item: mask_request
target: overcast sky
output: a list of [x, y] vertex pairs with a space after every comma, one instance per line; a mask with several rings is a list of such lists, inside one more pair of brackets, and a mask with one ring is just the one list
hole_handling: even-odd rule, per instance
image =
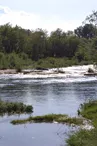
[[32, 29], [40, 28], [48, 30], [49, 32], [58, 28], [60, 28], [64, 30], [65, 31], [69, 30], [73, 30], [77, 27], [81, 25], [83, 20], [87, 17], [86, 16], [92, 13], [92, 10], [97, 10], [97, 0], [0, 0], [0, 25], [3, 24], [10, 22], [13, 26], [17, 24], [18, 25], [24, 28], [28, 29]]

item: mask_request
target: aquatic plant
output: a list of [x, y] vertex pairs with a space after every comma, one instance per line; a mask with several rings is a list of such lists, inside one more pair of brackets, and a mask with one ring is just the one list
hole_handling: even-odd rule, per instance
[[33, 107], [30, 105], [26, 105], [22, 103], [16, 102], [11, 102], [1, 101], [0, 99], [0, 115], [7, 114], [5, 113], [9, 114], [20, 113], [29, 113], [33, 112]]
[[65, 124], [64, 123], [70, 124], [79, 125], [83, 124], [83, 120], [79, 118], [74, 117], [76, 118], [71, 118], [66, 115], [58, 114], [50, 114], [41, 116], [30, 117], [26, 119], [18, 120], [14, 120], [10, 122], [15, 125], [16, 124], [22, 124], [27, 122], [31, 122], [42, 123], [42, 122], [49, 123], [56, 122]]

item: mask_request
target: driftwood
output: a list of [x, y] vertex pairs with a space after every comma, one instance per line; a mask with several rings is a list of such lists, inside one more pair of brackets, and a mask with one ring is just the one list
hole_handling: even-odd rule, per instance
[[97, 76], [97, 73], [86, 73], [83, 75], [88, 76]]

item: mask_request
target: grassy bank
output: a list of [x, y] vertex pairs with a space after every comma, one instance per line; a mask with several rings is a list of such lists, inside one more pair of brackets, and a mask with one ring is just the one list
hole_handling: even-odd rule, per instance
[[19, 113], [17, 114], [25, 113], [29, 113], [33, 112], [33, 107], [30, 105], [26, 105], [22, 103], [14, 102], [5, 102], [0, 100], [0, 115], [9, 114], [15, 114]]
[[67, 141], [67, 146], [97, 146], [97, 129], [94, 129], [89, 131], [87, 130], [81, 130], [78, 132], [77, 132], [71, 136], [70, 137]]
[[91, 101], [89, 102], [81, 105], [81, 106], [78, 112], [78, 113], [84, 117], [89, 120], [91, 120], [91, 122], [95, 128], [90, 130], [81, 130], [78, 132], [74, 133], [74, 135], [71, 135], [69, 139], [67, 141], [68, 146], [97, 146], [97, 101]]
[[89, 101], [88, 103], [82, 104], [79, 110], [79, 114], [86, 118], [87, 119], [91, 120], [92, 124], [96, 127], [97, 127], [97, 101]]
[[62, 123], [72, 124], [79, 125], [83, 124], [83, 120], [79, 118], [71, 118], [66, 115], [58, 114], [50, 114], [41, 116], [30, 117], [26, 119], [20, 120], [14, 120], [10, 122], [15, 125], [18, 124], [23, 124], [29, 122], [33, 122], [40, 123], [44, 122], [47, 123], [51, 123], [55, 121], [55, 122]]

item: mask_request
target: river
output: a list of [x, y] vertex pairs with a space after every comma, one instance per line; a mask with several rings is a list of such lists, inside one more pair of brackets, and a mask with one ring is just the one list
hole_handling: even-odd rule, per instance
[[[84, 74], [90, 66], [73, 66], [75, 67], [62, 68], [62, 70], [66, 73], [62, 74], [51, 74], [47, 73], [50, 72], [54, 71], [54, 69], [47, 72], [41, 74], [29, 75], [18, 74], [16, 75], [0, 75], [0, 96], [2, 100], [15, 102], [14, 101], [22, 102], [26, 104], [30, 104], [33, 105], [34, 110], [33, 115], [40, 115], [52, 113], [56, 113], [67, 114], [70, 116], [77, 116], [77, 111], [81, 103], [86, 102], [86, 101], [91, 99], [93, 100], [97, 98], [97, 76], [91, 77], [84, 76]], [[28, 117], [30, 115], [21, 115], [9, 116], [5, 115], [5, 116], [0, 118], [0, 146], [28, 146], [60, 146], [64, 146], [66, 145], [65, 140], [68, 136], [74, 129], [73, 128], [68, 126], [69, 125], [55, 124], [48, 124], [44, 123], [40, 124], [26, 124], [14, 126], [10, 124], [11, 119], [16, 119]]]

